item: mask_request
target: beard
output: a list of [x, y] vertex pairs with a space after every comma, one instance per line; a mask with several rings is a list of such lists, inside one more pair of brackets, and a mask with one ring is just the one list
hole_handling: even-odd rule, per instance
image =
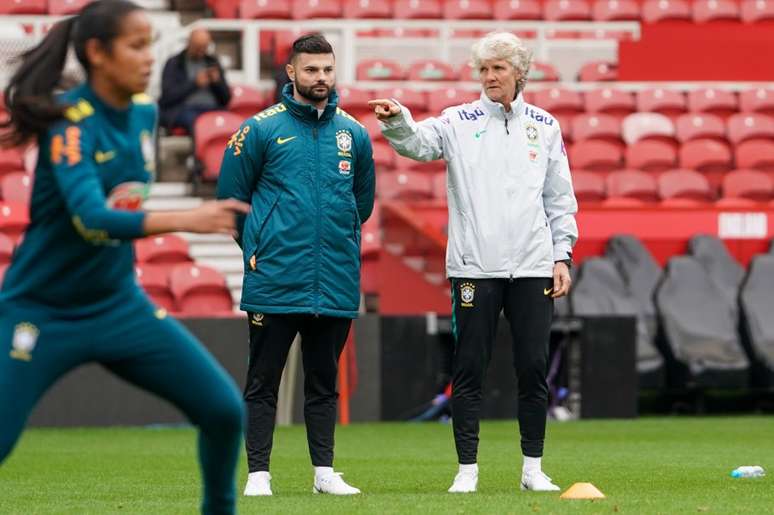
[[[303, 86], [295, 82], [294, 86], [299, 95], [313, 102], [319, 102], [328, 98], [333, 87], [323, 84], [314, 84], [310, 86]], [[324, 87], [325, 91], [323, 92], [314, 90], [319, 87]]]

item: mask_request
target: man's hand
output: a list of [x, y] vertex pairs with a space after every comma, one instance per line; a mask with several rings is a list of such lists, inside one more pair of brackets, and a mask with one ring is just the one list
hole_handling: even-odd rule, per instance
[[368, 101], [368, 105], [373, 108], [377, 119], [381, 120], [385, 120], [399, 114], [401, 110], [397, 104], [388, 99], [377, 99]]
[[195, 80], [196, 84], [199, 88], [203, 88], [208, 86], [211, 82], [209, 70], [205, 69], [201, 69], [196, 75]]
[[213, 67], [208, 68], [208, 76], [211, 83], [216, 83], [220, 81], [221, 77], [220, 71], [217, 67], [213, 66]]
[[569, 293], [571, 285], [571, 278], [569, 269], [566, 263], [562, 262], [556, 262], [554, 266], [553, 273], [554, 288], [551, 297], [555, 299], [566, 295]]

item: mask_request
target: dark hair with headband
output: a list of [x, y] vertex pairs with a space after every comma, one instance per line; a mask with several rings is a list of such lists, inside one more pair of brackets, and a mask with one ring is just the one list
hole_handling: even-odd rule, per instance
[[21, 144], [42, 133], [53, 123], [60, 119], [68, 106], [57, 104], [54, 98], [54, 91], [61, 86], [62, 76], [70, 44], [72, 44], [76, 57], [89, 76], [91, 67], [86, 54], [86, 42], [94, 38], [109, 52], [113, 40], [120, 34], [122, 21], [127, 14], [142, 8], [128, 0], [97, 0], [85, 6], [79, 14], [58, 22], [38, 45], [19, 56], [21, 63], [5, 89], [5, 101], [10, 118], [0, 124], [0, 143], [10, 145]]

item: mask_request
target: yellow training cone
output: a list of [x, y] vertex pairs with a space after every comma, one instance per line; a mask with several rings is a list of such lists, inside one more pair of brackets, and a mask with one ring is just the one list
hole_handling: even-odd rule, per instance
[[559, 497], [562, 499], [602, 499], [606, 496], [592, 484], [590, 483], [575, 483], [565, 492]]

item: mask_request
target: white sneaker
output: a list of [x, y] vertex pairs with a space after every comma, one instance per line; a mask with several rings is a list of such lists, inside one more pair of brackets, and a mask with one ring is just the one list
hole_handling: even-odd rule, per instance
[[323, 493], [337, 495], [353, 495], [362, 493], [358, 488], [353, 487], [345, 482], [342, 478], [342, 473], [335, 472], [332, 474], [327, 474], [323, 476], [315, 476], [313, 490], [314, 494]]
[[455, 477], [452, 485], [448, 490], [449, 493], [472, 493], [476, 492], [477, 488], [478, 474], [469, 472], [459, 472]]
[[271, 476], [269, 472], [263, 471], [248, 473], [248, 478], [244, 492], [244, 496], [272, 496], [273, 494], [271, 488]]
[[521, 482], [521, 490], [542, 491], [558, 491], [560, 490], [559, 486], [555, 485], [550, 478], [540, 470], [531, 470], [529, 471], [523, 471]]

